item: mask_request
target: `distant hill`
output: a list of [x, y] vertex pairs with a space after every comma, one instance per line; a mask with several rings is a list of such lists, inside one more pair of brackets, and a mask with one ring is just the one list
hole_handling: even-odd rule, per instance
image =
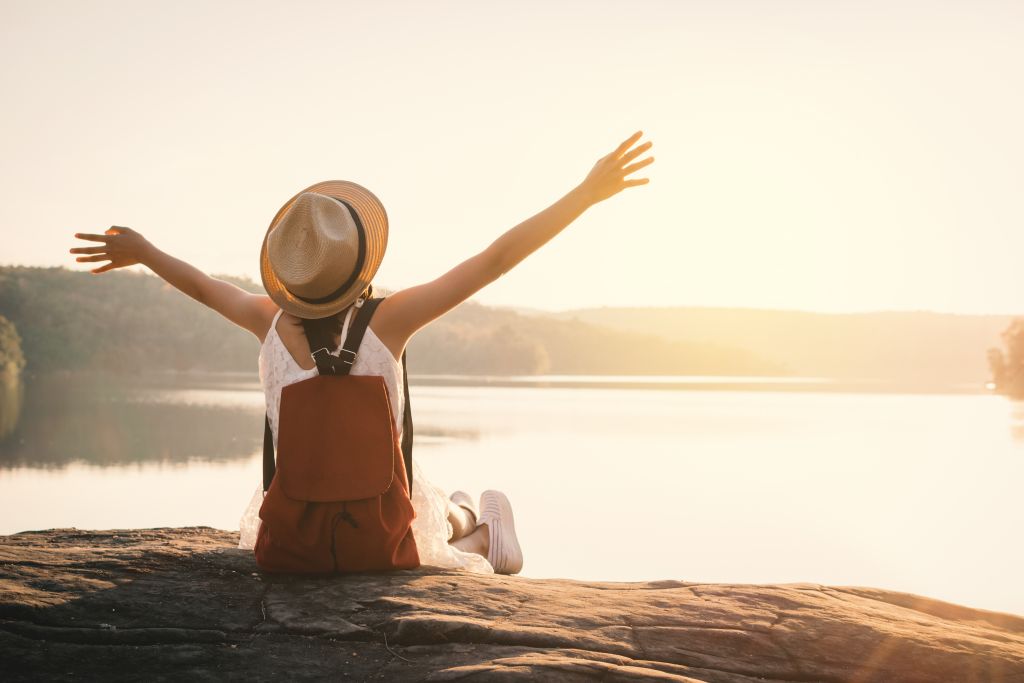
[[563, 320], [547, 315], [528, 315], [509, 309], [488, 307], [469, 300], [419, 332], [409, 346], [410, 371], [426, 374], [444, 374], [456, 371], [471, 374], [616, 374], [657, 375], [776, 375], [785, 371], [781, 365], [766, 361], [749, 351], [712, 342], [677, 341], [651, 334], [646, 330], [615, 329], [582, 321]]
[[698, 344], [713, 344], [743, 350], [772, 364], [785, 367], [788, 375], [884, 381], [916, 385], [947, 384], [981, 385], [990, 379], [985, 350], [1000, 344], [1000, 334], [1008, 325], [1012, 316], [984, 315], [959, 315], [924, 312], [886, 312], [847, 314], [832, 314], [786, 311], [679, 307], [675, 308], [613, 308], [581, 309], [551, 315], [556, 319], [591, 324], [618, 330], [642, 330], [667, 340]]
[[[600, 308], [551, 313], [490, 307], [469, 301], [424, 328], [410, 343], [408, 354], [410, 374], [528, 375], [545, 374], [668, 375], [730, 375], [824, 377], [846, 382], [879, 380], [890, 385], [919, 388], [957, 385], [978, 388], [989, 379], [986, 350], [1000, 344], [999, 334], [1009, 325], [1010, 316], [977, 316], [914, 312], [833, 314], [747, 309], [683, 308]], [[0, 267], [0, 314], [15, 324], [29, 372], [75, 369], [132, 372], [172, 369], [183, 370], [256, 372], [259, 341], [149, 273], [117, 271], [99, 276], [67, 268]], [[220, 276], [256, 293], [262, 286], [247, 279]]]
[[[117, 271], [98, 276], [66, 268], [0, 267], [0, 314], [12, 321], [21, 337], [27, 373], [58, 370], [97, 370], [132, 373], [159, 370], [256, 371], [259, 340], [147, 272]], [[408, 354], [410, 374], [777, 374], [782, 368], [745, 350], [728, 348], [712, 342], [673, 341], [643, 332], [611, 329], [589, 323], [528, 315], [466, 302], [422, 330], [410, 343]], [[261, 286], [247, 279], [222, 276], [250, 291], [261, 292]]]

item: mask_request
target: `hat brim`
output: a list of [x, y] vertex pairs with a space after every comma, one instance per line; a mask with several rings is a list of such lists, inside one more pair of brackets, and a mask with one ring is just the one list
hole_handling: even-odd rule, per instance
[[[261, 249], [260, 268], [263, 285], [271, 299], [282, 309], [298, 317], [310, 319], [328, 317], [344, 309], [354, 302], [370, 283], [380, 265], [386, 249], [388, 237], [388, 221], [386, 212], [380, 200], [366, 188], [353, 182], [340, 180], [329, 180], [317, 183], [297, 193], [281, 207], [271, 222], [266, 232]], [[267, 245], [269, 235], [295, 200], [304, 192], [313, 192], [337, 198], [349, 203], [356, 211], [364, 228], [366, 243], [365, 257], [362, 268], [350, 287], [330, 301], [316, 304], [306, 302], [291, 293], [276, 276], [269, 260]]]

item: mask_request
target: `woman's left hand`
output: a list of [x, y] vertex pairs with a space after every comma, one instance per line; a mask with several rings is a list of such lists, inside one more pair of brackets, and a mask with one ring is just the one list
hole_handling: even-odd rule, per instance
[[646, 184], [650, 182], [648, 178], [625, 179], [627, 176], [655, 161], [653, 156], [635, 163], [630, 163], [638, 156], [651, 148], [652, 144], [649, 140], [633, 149], [629, 149], [642, 137], [642, 131], [638, 131], [624, 141], [612, 152], [599, 160], [585, 180], [580, 184], [579, 189], [591, 204], [595, 204], [608, 198], [629, 187]]

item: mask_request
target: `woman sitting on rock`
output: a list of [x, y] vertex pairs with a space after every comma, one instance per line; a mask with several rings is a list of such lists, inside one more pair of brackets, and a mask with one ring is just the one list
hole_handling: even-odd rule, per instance
[[[322, 181], [299, 192], [281, 208], [265, 235], [261, 257], [261, 275], [268, 295], [257, 295], [212, 277], [156, 248], [135, 230], [114, 225], [103, 234], [76, 233], [76, 237], [103, 245], [71, 248], [81, 262], [110, 261], [90, 271], [99, 273], [141, 263], [178, 289], [255, 335], [260, 340], [259, 371], [275, 446], [282, 387], [318, 375], [302, 321], [313, 322], [341, 341], [342, 321], [371, 291], [370, 283], [381, 262], [387, 242], [388, 224], [383, 205], [369, 190], [349, 181]], [[626, 179], [655, 158], [633, 161], [652, 146], [649, 141], [636, 146], [643, 132], [638, 131], [596, 163], [586, 178], [553, 205], [504, 233], [485, 249], [434, 280], [389, 294], [382, 300], [371, 319], [350, 375], [383, 375], [397, 431], [403, 426], [403, 352], [414, 334], [512, 268], [563, 230], [589, 207], [629, 187], [648, 183], [646, 178]], [[520, 572], [523, 560], [508, 499], [501, 491], [484, 491], [478, 507], [467, 494], [457, 490], [450, 498], [429, 480], [414, 460], [412, 502], [416, 514], [411, 528], [422, 564], [510, 574]], [[259, 527], [258, 511], [265, 492], [260, 485], [242, 519], [240, 547], [252, 549]]]

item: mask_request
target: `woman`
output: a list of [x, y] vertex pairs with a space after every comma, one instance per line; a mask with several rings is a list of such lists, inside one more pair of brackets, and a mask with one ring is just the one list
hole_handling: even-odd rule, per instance
[[[298, 194], [279, 211], [264, 239], [260, 270], [268, 295], [252, 294], [232, 284], [211, 277], [156, 248], [135, 230], [114, 225], [103, 234], [75, 233], [75, 237], [103, 245], [72, 248], [79, 262], [108, 262], [90, 271], [96, 274], [141, 262], [167, 282], [255, 335], [261, 341], [260, 374], [275, 442], [277, 413], [283, 386], [316, 375], [303, 323], [321, 325], [341, 341], [342, 321], [369, 290], [369, 282], [378, 267], [386, 245], [387, 221], [383, 208], [369, 190], [348, 181], [324, 181]], [[402, 357], [409, 340], [418, 331], [502, 275], [554, 237], [591, 206], [627, 188], [648, 183], [648, 178], [626, 178], [654, 161], [653, 156], [635, 162], [653, 143], [637, 144], [643, 131], [636, 132], [595, 164], [585, 179], [550, 207], [504, 233], [488, 247], [432, 281], [392, 293], [383, 300], [373, 316], [351, 373], [384, 375], [397, 427], [403, 424]], [[455, 491], [450, 499], [429, 481], [414, 460], [412, 500], [416, 513], [413, 531], [422, 564], [465, 568], [477, 572], [517, 573], [523, 562], [507, 498], [495, 490], [482, 494], [479, 509], [465, 493]], [[257, 514], [263, 496], [260, 485], [242, 520], [240, 546], [252, 548], [259, 522]], [[326, 235], [341, 234], [338, 242], [320, 242], [310, 251], [307, 228], [316, 224]], [[359, 254], [344, 238], [346, 227], [359, 236]]]

